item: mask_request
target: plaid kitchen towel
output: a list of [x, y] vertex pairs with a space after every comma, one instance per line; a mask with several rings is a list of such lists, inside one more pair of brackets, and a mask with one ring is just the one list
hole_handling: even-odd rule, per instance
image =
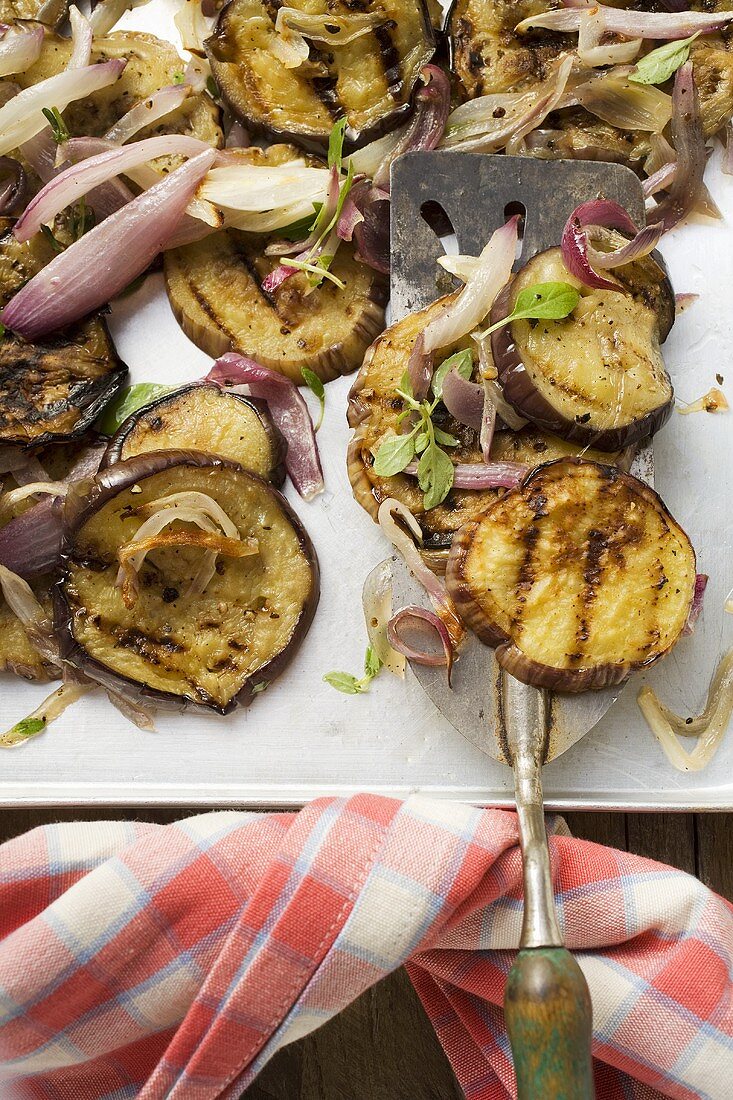
[[[372, 795], [315, 801], [297, 814], [206, 813], [171, 825], [111, 822], [45, 826], [0, 847], [0, 1094], [14, 1100], [127, 1100], [236, 1098], [277, 1050], [318, 1027], [385, 974], [405, 963], [469, 1100], [502, 1100], [516, 1091], [500, 1005], [521, 922], [521, 864], [515, 815], [415, 797], [403, 802]], [[595, 1051], [598, 1100], [648, 1100], [660, 1096], [721, 1100], [733, 1096], [732, 908], [692, 877], [654, 862], [561, 835], [551, 837], [551, 853], [558, 907], [568, 946], [575, 951], [592, 989]]]

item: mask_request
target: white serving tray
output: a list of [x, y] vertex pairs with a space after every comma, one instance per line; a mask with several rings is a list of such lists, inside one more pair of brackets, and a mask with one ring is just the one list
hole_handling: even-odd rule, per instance
[[[345, 794], [364, 789], [402, 797], [417, 789], [434, 796], [502, 806], [512, 804], [511, 773], [470, 745], [441, 717], [409, 673], [404, 683], [383, 672], [362, 697], [343, 696], [321, 681], [324, 673], [333, 669], [360, 671], [366, 641], [359, 596], [365, 575], [390, 550], [380, 532], [352, 498], [345, 467], [347, 378], [328, 385], [326, 418], [319, 439], [328, 491], [309, 505], [286, 491], [313, 538], [321, 563], [323, 594], [313, 627], [289, 670], [246, 710], [226, 717], [159, 714], [156, 733], [140, 731], [125, 721], [100, 692], [80, 699], [44, 735], [0, 756], [0, 805], [72, 804], [295, 805], [321, 795]], [[682, 774], [671, 768], [646, 726], [635, 702], [638, 689], [647, 679], [671, 707], [695, 715], [703, 706], [711, 674], [721, 653], [733, 643], [733, 616], [724, 614], [724, 599], [733, 584], [731, 414], [675, 414], [655, 440], [656, 487], [697, 548], [699, 570], [710, 574], [704, 610], [693, 637], [682, 639], [670, 657], [631, 683], [596, 728], [544, 771], [546, 803], [555, 809], [733, 809], [733, 737], [729, 736], [705, 772]], [[733, 396], [733, 180], [722, 175], [717, 154], [707, 171], [710, 188], [727, 222], [684, 226], [665, 239], [663, 249], [676, 290], [702, 295], [677, 321], [664, 351], [679, 399], [690, 402], [714, 385], [716, 372], [725, 376], [724, 389]], [[181, 383], [200, 377], [212, 362], [182, 334], [168, 306], [160, 275], [151, 276], [138, 292], [114, 305], [110, 328], [134, 381]], [[32, 710], [50, 689], [2, 676], [2, 723], [5, 728]], [[156, 0], [129, 14], [121, 24], [177, 40], [171, 24], [174, 0]]]

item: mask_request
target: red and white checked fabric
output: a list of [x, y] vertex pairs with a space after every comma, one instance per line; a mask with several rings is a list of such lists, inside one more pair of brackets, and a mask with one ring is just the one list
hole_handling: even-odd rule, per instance
[[[469, 1100], [502, 1100], [516, 1093], [500, 1005], [521, 922], [521, 865], [515, 815], [415, 797], [405, 801], [362, 795], [314, 802], [297, 814], [208, 813], [169, 825], [112, 822], [47, 825], [0, 847], [0, 1097], [21, 1100], [209, 1100], [238, 1097], [276, 1050], [318, 1027], [385, 974], [404, 962]], [[593, 997], [596, 1079], [598, 1100], [652, 1100], [660, 1095], [689, 1100], [723, 1100], [733, 1095], [733, 1004], [732, 997], [733, 909], [694, 878], [649, 860], [556, 834], [551, 837], [552, 866], [561, 924], [588, 980]]]

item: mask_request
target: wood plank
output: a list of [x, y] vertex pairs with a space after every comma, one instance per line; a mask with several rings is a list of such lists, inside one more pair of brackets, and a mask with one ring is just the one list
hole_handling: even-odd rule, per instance
[[695, 825], [697, 845], [697, 859], [696, 872], [699, 878], [714, 890], [733, 902], [733, 814], [695, 814]]
[[696, 866], [696, 848], [694, 815], [685, 813], [654, 814], [635, 813], [626, 815], [627, 843], [626, 847], [633, 853], [657, 860], [694, 874]]
[[624, 821], [624, 815], [618, 813], [577, 811], [563, 814], [573, 836], [624, 850], [626, 846], [626, 833]]

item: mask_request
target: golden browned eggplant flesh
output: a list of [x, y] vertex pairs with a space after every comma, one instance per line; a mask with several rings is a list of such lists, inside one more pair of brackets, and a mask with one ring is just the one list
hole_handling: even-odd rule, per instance
[[[271, 485], [232, 462], [194, 452], [172, 451], [141, 454], [103, 470], [67, 522], [62, 575], [55, 592], [55, 624], [64, 658], [107, 687], [137, 690], [140, 698], [157, 704], [204, 707], [223, 714], [248, 703], [274, 680], [297, 650], [315, 613], [319, 591], [317, 556], [307, 535], [284, 499]], [[205, 555], [214, 553], [216, 566], [209, 570]]]
[[624, 681], [631, 671], [649, 666], [672, 648], [687, 624], [695, 588], [695, 553], [686, 535], [651, 488], [613, 467], [578, 459], [563, 459], [536, 468], [517, 489], [511, 491], [462, 528], [452, 544], [446, 574], [447, 587], [464, 621], [486, 643], [496, 647], [497, 661], [516, 678], [534, 686], [573, 692], [603, 688]]

